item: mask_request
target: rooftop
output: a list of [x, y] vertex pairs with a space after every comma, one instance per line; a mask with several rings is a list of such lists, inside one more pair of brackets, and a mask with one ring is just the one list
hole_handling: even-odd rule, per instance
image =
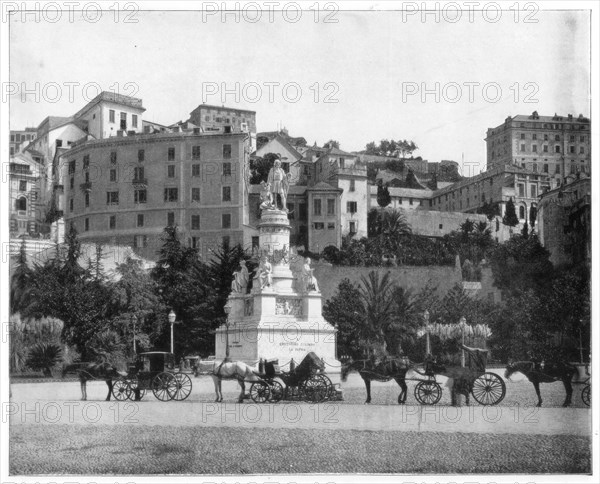
[[92, 107], [101, 102], [110, 102], [140, 109], [145, 112], [145, 109], [142, 105], [142, 99], [107, 91], [103, 91], [93, 99], [72, 117], [77, 118], [81, 116]]
[[213, 105], [205, 104], [203, 103], [193, 110], [192, 113], [198, 110], [203, 109], [212, 109], [228, 111], [244, 112], [249, 113], [256, 114], [256, 111], [248, 110], [239, 108], [235, 108], [227, 107], [223, 105], [219, 106], [217, 105]]

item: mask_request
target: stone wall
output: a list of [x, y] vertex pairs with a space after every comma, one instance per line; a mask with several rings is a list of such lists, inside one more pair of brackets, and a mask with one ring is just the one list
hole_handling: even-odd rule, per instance
[[457, 283], [462, 282], [461, 271], [453, 266], [413, 266], [391, 267], [364, 267], [334, 266], [324, 263], [314, 263], [315, 273], [322, 294], [324, 303], [336, 294], [339, 283], [346, 278], [355, 283], [359, 283], [362, 276], [367, 276], [372, 270], [376, 270], [382, 275], [389, 271], [393, 280], [399, 285], [411, 289], [415, 293], [425, 286], [430, 279], [438, 289], [438, 295], [441, 297]]

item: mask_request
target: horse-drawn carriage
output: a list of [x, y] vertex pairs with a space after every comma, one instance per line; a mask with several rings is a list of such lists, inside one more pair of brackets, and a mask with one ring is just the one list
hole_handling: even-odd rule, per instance
[[319, 403], [335, 397], [337, 390], [327, 375], [323, 374], [325, 367], [323, 362], [315, 353], [309, 352], [298, 366], [287, 372], [279, 370], [278, 360], [267, 360], [264, 365], [264, 371], [259, 371], [258, 375], [262, 381], [254, 382], [250, 388], [250, 396], [254, 402], [259, 403], [271, 402], [275, 403], [284, 400], [298, 400]]
[[[192, 383], [188, 374], [175, 364], [175, 359], [173, 353], [163, 352], [148, 352], [138, 354], [134, 363], [129, 366], [127, 375], [115, 381], [112, 390], [114, 398], [121, 401], [129, 399], [140, 400], [147, 392], [152, 391], [157, 399], [163, 401], [168, 401], [172, 400], [183, 401], [190, 395], [192, 388]], [[190, 368], [190, 373], [194, 370]]]

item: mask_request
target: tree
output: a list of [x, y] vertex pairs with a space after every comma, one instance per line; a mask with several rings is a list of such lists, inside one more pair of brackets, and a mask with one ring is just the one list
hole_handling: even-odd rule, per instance
[[57, 343], [47, 342], [36, 343], [30, 350], [26, 365], [35, 370], [42, 370], [45, 377], [51, 377], [52, 375], [51, 369], [62, 360], [62, 350]]
[[383, 186], [383, 184], [381, 181], [378, 185], [377, 192], [377, 202], [380, 207], [383, 208], [387, 207], [391, 202], [391, 196], [389, 190], [387, 186]]
[[510, 227], [514, 227], [519, 223], [519, 219], [517, 217], [514, 203], [511, 197], [506, 204], [505, 213], [502, 220], [503, 224]]
[[527, 238], [529, 235], [529, 227], [527, 221], [525, 221], [525, 222], [522, 229], [521, 233], [522, 237], [523, 237]]
[[327, 149], [335, 148], [339, 149], [340, 148], [340, 144], [339, 141], [331, 139], [322, 146]]
[[251, 171], [250, 182], [252, 184], [259, 184], [263, 181], [267, 181], [269, 172], [273, 165], [274, 160], [276, 159], [278, 155], [273, 153], [268, 153], [261, 157], [251, 158], [250, 163], [250, 173]]
[[534, 228], [537, 217], [537, 207], [533, 205], [531, 205], [529, 213], [529, 221], [532, 229]]
[[30, 293], [32, 272], [28, 265], [26, 249], [25, 243], [25, 239], [23, 239], [20, 246], [19, 254], [15, 262], [15, 268], [11, 278], [10, 291], [10, 310], [11, 314], [21, 311], [27, 306], [28, 293]]
[[359, 332], [364, 320], [363, 308], [360, 297], [360, 292], [357, 286], [348, 279], [344, 279], [339, 284], [336, 294], [330, 299], [326, 301], [323, 307], [323, 317], [338, 329], [337, 338], [338, 354], [352, 356], [354, 359], [363, 357]]
[[500, 209], [498, 203], [494, 203], [490, 201], [484, 201], [481, 207], [478, 208], [477, 213], [483, 214], [487, 217], [489, 221], [493, 220], [496, 217], [500, 215]]
[[392, 296], [395, 286], [388, 271], [382, 278], [377, 271], [370, 271], [367, 277], [361, 276], [361, 285], [359, 289], [360, 295], [360, 299], [363, 305], [363, 312], [365, 325], [360, 332], [362, 340], [370, 347], [376, 346], [382, 348], [384, 352], [387, 351], [387, 337], [394, 324], [394, 322], [391, 317], [394, 302]]

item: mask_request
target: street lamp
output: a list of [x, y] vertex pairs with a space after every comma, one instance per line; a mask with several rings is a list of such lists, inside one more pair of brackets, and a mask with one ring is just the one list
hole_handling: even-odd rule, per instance
[[228, 300], [224, 307], [224, 311], [226, 315], [226, 323], [225, 321], [226, 329], [226, 345], [225, 354], [226, 358], [229, 358], [229, 326], [230, 322], [229, 321], [229, 315], [232, 309], [231, 302]]
[[461, 329], [461, 339], [463, 347], [461, 351], [461, 367], [465, 368], [465, 352], [464, 347], [465, 341], [464, 334], [465, 336], [466, 318], [462, 315], [459, 321], [459, 325]]
[[176, 314], [172, 309], [168, 315], [168, 319], [171, 327], [171, 353], [174, 353], [174, 333], [173, 329], [176, 319]]
[[426, 356], [430, 355], [430, 341], [429, 324], [430, 312], [426, 309], [423, 314], [424, 323], [426, 331]]

